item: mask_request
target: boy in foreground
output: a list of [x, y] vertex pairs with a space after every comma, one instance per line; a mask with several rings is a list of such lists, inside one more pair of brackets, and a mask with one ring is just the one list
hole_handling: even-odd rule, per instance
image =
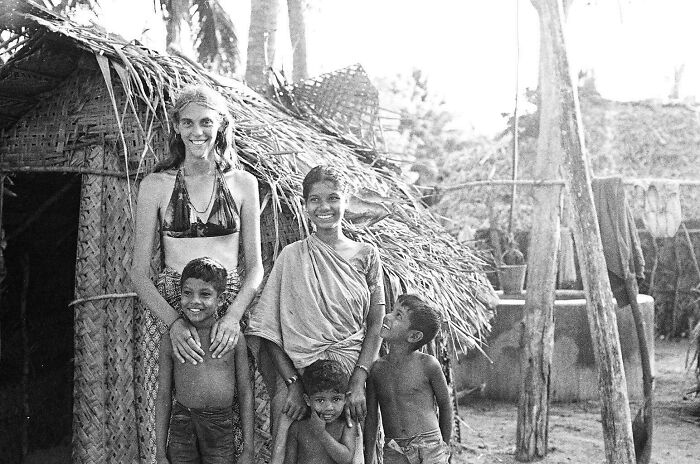
[[[219, 262], [210, 258], [198, 258], [189, 262], [183, 270], [181, 280], [181, 304], [184, 315], [197, 329], [205, 354], [203, 362], [196, 364], [178, 362], [174, 356], [168, 332], [163, 337], [160, 344], [159, 371], [159, 381], [156, 405], [156, 461], [160, 464], [170, 463], [195, 462], [216, 464], [253, 463], [253, 396], [248, 364], [247, 349], [245, 339], [241, 334], [234, 350], [219, 358], [214, 358], [209, 350], [211, 330], [218, 309], [224, 302], [227, 272]], [[240, 404], [235, 404], [236, 392]]]
[[[378, 408], [380, 409], [385, 436], [383, 455], [384, 464], [416, 464], [420, 463], [439, 464], [447, 463], [450, 455], [449, 445], [452, 426], [452, 409], [446, 379], [436, 357], [416, 351], [422, 346], [431, 341], [439, 330], [441, 319], [440, 314], [416, 295], [401, 295], [397, 300], [393, 312], [385, 316], [380, 335], [389, 344], [389, 352], [373, 364], [367, 382], [367, 413], [364, 443], [365, 463], [372, 463], [374, 458], [378, 421]], [[438, 414], [434, 411], [437, 402]]]
[[340, 363], [332, 360], [318, 360], [306, 367], [301, 377], [305, 391], [304, 398], [310, 409], [310, 418], [293, 422], [289, 429], [286, 445], [285, 464], [352, 464], [357, 438], [357, 426], [348, 427], [343, 415], [345, 404], [345, 392], [348, 386], [349, 376]]

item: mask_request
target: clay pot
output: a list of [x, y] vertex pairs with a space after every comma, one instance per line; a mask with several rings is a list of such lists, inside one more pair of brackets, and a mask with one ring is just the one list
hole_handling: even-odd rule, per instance
[[520, 295], [523, 291], [525, 280], [527, 265], [523, 264], [524, 265], [502, 265], [498, 267], [497, 271], [501, 288], [506, 295]]

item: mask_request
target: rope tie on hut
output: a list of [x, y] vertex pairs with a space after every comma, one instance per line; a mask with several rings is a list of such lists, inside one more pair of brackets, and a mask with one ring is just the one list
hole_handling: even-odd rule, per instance
[[76, 299], [69, 303], [68, 307], [88, 302], [107, 299], [113, 299], [130, 298], [138, 296], [135, 292], [130, 292], [128, 293], [113, 293], [93, 296]]

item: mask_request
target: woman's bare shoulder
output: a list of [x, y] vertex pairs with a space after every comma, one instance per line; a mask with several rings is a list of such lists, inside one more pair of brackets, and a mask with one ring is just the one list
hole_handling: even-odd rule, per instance
[[163, 189], [172, 189], [175, 178], [175, 171], [169, 171], [154, 172], [147, 175], [141, 182], [139, 187], [140, 191], [147, 191], [151, 194], [156, 193]]
[[144, 177], [141, 183], [141, 186], [148, 185], [152, 186], [167, 182], [167, 183], [171, 183], [174, 181], [177, 171], [173, 170], [167, 170], [163, 171], [155, 172], [150, 173]]
[[253, 187], [257, 187], [257, 180], [254, 175], [242, 169], [233, 169], [225, 173], [225, 178], [232, 186]]

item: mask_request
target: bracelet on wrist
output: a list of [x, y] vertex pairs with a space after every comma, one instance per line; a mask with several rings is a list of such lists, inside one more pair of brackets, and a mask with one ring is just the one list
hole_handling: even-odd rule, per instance
[[182, 316], [178, 316], [176, 319], [171, 322], [168, 326], [168, 333], [172, 327], [178, 320], [182, 319]]
[[298, 375], [295, 374], [290, 377], [283, 380], [288, 387], [290, 386], [297, 382], [299, 378]]
[[363, 370], [369, 377], [370, 372], [369, 368], [364, 365], [360, 364], [356, 364], [355, 367], [355, 369], [359, 369]]

